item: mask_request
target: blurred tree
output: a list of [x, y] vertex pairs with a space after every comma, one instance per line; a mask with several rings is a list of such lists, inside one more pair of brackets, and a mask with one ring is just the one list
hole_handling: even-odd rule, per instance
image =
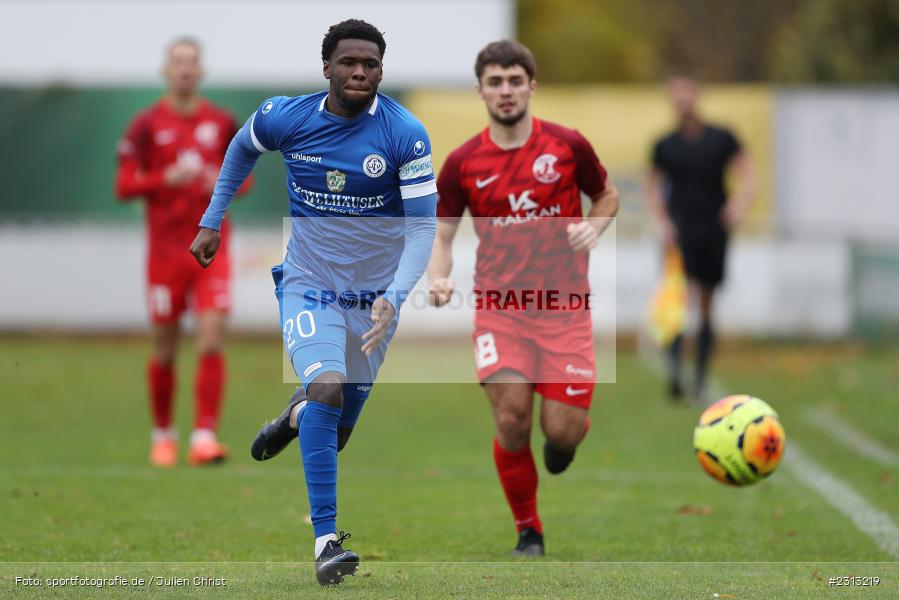
[[[654, 20], [650, 27], [655, 29], [655, 49], [662, 58], [661, 63], [667, 69], [687, 66], [704, 81], [760, 81], [768, 78], [768, 52], [782, 24], [792, 19], [801, 0], [754, 0], [750, 2], [743, 0], [640, 0], [653, 7]], [[818, 0], [802, 0], [814, 3]]]
[[769, 54], [772, 74], [776, 79], [795, 82], [851, 82], [858, 83], [899, 82], [899, 0], [808, 0], [803, 2], [795, 19], [781, 27], [776, 42]]
[[612, 81], [654, 81], [671, 69], [688, 67], [703, 79], [715, 81], [754, 81], [767, 79], [767, 52], [782, 23], [792, 18], [800, 0], [627, 0], [519, 0], [519, 38], [537, 54], [542, 79], [555, 82]]
[[688, 67], [704, 80], [719, 81], [870, 82], [899, 81], [899, 0], [681, 0], [518, 0], [518, 37], [536, 53], [542, 81], [557, 82], [613, 81], [636, 82], [656, 80], [670, 69]]
[[653, 79], [659, 70], [658, 55], [654, 47], [653, 28], [645, 25], [651, 22], [651, 14], [647, 11], [649, 4], [644, 0], [606, 0], [599, 2], [584, 0], [518, 0], [518, 38], [535, 52], [538, 64], [538, 78], [543, 81], [573, 83], [589, 81], [645, 81]]

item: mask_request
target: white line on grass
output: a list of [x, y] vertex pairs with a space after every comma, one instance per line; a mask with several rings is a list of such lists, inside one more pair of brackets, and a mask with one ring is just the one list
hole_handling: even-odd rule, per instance
[[[830, 505], [849, 519], [856, 527], [870, 538], [885, 552], [894, 558], [899, 559], [899, 529], [893, 522], [889, 515], [874, 507], [848, 484], [831, 473], [808, 456], [794, 439], [788, 439], [783, 459], [784, 465], [792, 471], [794, 476], [807, 486], [815, 491]], [[727, 395], [716, 382], [711, 382], [709, 386], [713, 398], [719, 398]]]
[[824, 500], [852, 521], [856, 527], [869, 536], [884, 552], [899, 560], [899, 530], [888, 515], [872, 506], [850, 486], [830, 473], [805, 454], [798, 446], [795, 441], [791, 441], [784, 455], [784, 464], [791, 469], [797, 479], [820, 494]]
[[805, 420], [823, 432], [841, 443], [846, 447], [860, 455], [871, 459], [884, 466], [895, 468], [899, 466], [899, 455], [870, 438], [863, 433], [843, 422], [829, 411], [821, 409], [805, 413]]
[[[838, 478], [807, 456], [794, 439], [789, 439], [784, 455], [783, 462], [803, 484], [815, 491], [830, 505], [849, 519], [856, 527], [870, 538], [886, 553], [894, 558], [899, 560], [899, 530], [890, 517], [870, 504], [847, 483]], [[718, 383], [710, 380], [707, 390], [710, 401], [727, 395]], [[658, 374], [664, 374], [664, 368], [658, 357], [654, 360], [648, 357], [646, 353], [641, 353], [650, 368]]]

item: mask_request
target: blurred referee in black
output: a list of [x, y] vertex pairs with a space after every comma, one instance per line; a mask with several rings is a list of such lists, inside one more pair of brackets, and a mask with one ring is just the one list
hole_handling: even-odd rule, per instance
[[[647, 196], [650, 211], [666, 248], [676, 243], [682, 254], [689, 287], [690, 304], [694, 305], [698, 300], [700, 320], [696, 352], [695, 387], [691, 390], [699, 400], [704, 399], [704, 386], [709, 363], [716, 342], [712, 318], [715, 292], [724, 279], [726, 253], [729, 235], [745, 215], [750, 202], [756, 192], [755, 170], [751, 160], [734, 134], [725, 128], [706, 123], [697, 112], [699, 93], [698, 83], [691, 75], [677, 74], [667, 80], [667, 92], [678, 121], [676, 129], [656, 142], [652, 154], [652, 164], [647, 183]], [[681, 399], [684, 394], [681, 372], [683, 335], [679, 335], [669, 349], [669, 389], [672, 399]], [[727, 194], [726, 179], [730, 172], [734, 173], [735, 185], [731, 194]]]

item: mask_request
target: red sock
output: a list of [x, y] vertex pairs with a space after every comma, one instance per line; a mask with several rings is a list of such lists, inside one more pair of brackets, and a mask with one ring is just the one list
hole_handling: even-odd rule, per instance
[[195, 429], [209, 429], [214, 431], [217, 426], [223, 391], [225, 375], [225, 369], [224, 360], [221, 353], [216, 352], [200, 355], [195, 385], [196, 412]]
[[516, 529], [520, 531], [525, 528], [532, 528], [542, 535], [542, 525], [537, 512], [537, 500], [536, 496], [538, 480], [537, 472], [532, 454], [529, 446], [514, 452], [503, 449], [495, 438], [494, 440], [494, 458], [501, 484], [515, 519]]
[[152, 358], [147, 365], [147, 376], [151, 408], [155, 427], [162, 429], [168, 428], [171, 424], [174, 387], [174, 368], [172, 363], [164, 364]]

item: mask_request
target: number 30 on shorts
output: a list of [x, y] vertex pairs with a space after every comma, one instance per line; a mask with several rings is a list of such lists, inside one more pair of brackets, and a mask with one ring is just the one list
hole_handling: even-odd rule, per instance
[[481, 369], [497, 363], [499, 358], [494, 335], [488, 332], [477, 336], [476, 341], [476, 362], [477, 368]]
[[315, 321], [312, 312], [308, 310], [303, 310], [296, 315], [296, 327], [293, 319], [289, 319], [284, 323], [283, 332], [287, 350], [290, 350], [296, 342], [292, 337], [295, 328], [300, 338], [307, 338], [313, 336], [316, 331]]

